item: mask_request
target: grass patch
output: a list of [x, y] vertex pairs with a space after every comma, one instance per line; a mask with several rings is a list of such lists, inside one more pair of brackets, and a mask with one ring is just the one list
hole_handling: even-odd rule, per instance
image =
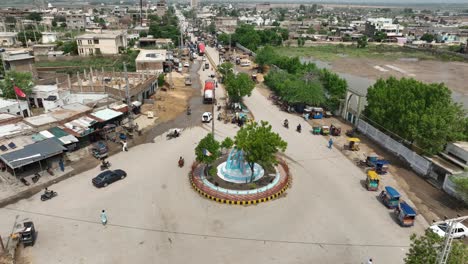
[[276, 47], [278, 53], [289, 56], [308, 57], [312, 57], [319, 60], [328, 61], [332, 61], [343, 57], [360, 58], [395, 60], [402, 58], [416, 58], [420, 60], [430, 60], [453, 61], [462, 61], [463, 59], [459, 57], [446, 54], [433, 54], [429, 52], [411, 49], [398, 46], [382, 45], [370, 45], [366, 48], [358, 48], [353, 45], [317, 45], [319, 46], [307, 47]]

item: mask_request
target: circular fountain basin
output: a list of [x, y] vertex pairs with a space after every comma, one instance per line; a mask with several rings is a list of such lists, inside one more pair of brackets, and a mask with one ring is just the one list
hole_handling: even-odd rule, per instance
[[[224, 162], [217, 166], [217, 175], [224, 180], [229, 182], [236, 183], [246, 183], [250, 182], [252, 177], [251, 172], [250, 166], [246, 164], [244, 165], [245, 171], [237, 168], [233, 169], [227, 168], [227, 162]], [[259, 164], [255, 163], [254, 165], [253, 180], [254, 181], [258, 180], [264, 176], [264, 170]]]

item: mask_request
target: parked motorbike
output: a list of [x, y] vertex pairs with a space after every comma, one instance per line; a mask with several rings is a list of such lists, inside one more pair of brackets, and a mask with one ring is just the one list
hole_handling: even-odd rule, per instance
[[41, 201], [44, 201], [49, 200], [58, 195], [58, 193], [54, 191], [50, 190], [51, 191], [47, 191], [41, 195]]
[[109, 163], [111, 162], [105, 161], [102, 163], [101, 163], [100, 167], [102, 171], [110, 168], [111, 164]]
[[41, 175], [39, 173], [35, 173], [33, 177], [32, 178], [33, 183], [35, 183], [40, 179]]

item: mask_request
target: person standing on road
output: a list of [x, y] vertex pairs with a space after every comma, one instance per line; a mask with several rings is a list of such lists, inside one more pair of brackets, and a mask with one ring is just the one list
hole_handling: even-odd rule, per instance
[[333, 143], [332, 137], [331, 139], [330, 137], [328, 144], [328, 148], [331, 149], [332, 149]]
[[107, 220], [107, 215], [105, 211], [106, 210], [102, 210], [101, 215], [101, 221], [104, 226], [107, 224], [108, 218]]
[[121, 143], [123, 144], [122, 151], [128, 151], [127, 145], [127, 141], [125, 140]]

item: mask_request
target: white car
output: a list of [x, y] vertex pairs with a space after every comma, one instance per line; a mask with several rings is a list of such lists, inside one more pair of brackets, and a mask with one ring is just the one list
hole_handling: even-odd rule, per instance
[[211, 121], [213, 117], [212, 118], [212, 113], [210, 112], [204, 112], [202, 116], [202, 122], [205, 123], [211, 122]]
[[184, 67], [189, 67], [190, 66], [189, 62], [184, 62], [184, 66], [183, 64]]
[[[456, 223], [456, 225], [452, 228], [454, 228], [453, 233], [453, 238], [460, 238], [462, 239], [468, 236], [468, 228], [464, 225], [460, 223]], [[446, 233], [447, 230], [448, 232], [448, 223], [443, 223], [435, 224], [429, 227], [429, 229], [441, 237], [445, 237]]]

